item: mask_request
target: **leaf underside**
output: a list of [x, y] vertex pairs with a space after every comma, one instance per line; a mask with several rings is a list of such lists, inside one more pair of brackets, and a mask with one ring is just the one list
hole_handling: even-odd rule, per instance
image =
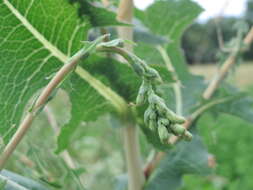
[[[88, 31], [92, 26], [91, 19], [96, 19], [94, 15], [90, 16], [84, 15], [81, 19], [78, 15], [77, 7], [64, 0], [44, 0], [40, 1], [30, 0], [4, 0], [0, 2], [0, 63], [0, 79], [1, 83], [0, 96], [0, 136], [6, 144], [14, 133], [19, 125], [21, 118], [25, 115], [24, 111], [31, 97], [40, 90], [49, 82], [48, 78], [58, 71], [61, 66], [67, 62], [68, 58], [78, 51], [83, 45], [82, 41], [86, 40]], [[72, 111], [72, 116], [79, 114], [80, 109], [75, 109], [77, 97], [85, 99], [88, 94], [90, 104], [83, 105], [83, 111], [96, 110], [96, 105], [98, 110], [105, 105], [108, 105], [108, 101], [95, 90], [95, 87], [82, 80], [77, 76], [73, 76], [71, 80], [67, 80], [68, 84], [65, 85], [65, 90], [69, 90], [70, 96], [70, 100], [72, 103], [72, 109], [78, 112]], [[92, 119], [101, 114], [102, 110], [94, 113]], [[89, 120], [90, 116], [86, 114], [83, 119]], [[82, 91], [74, 91], [73, 86]], [[108, 20], [103, 24], [110, 24]], [[103, 10], [103, 15], [108, 14]], [[115, 24], [115, 19], [110, 22]], [[99, 16], [100, 11], [96, 9]], [[113, 13], [107, 13], [112, 16]], [[69, 86], [72, 81], [72, 87]]]

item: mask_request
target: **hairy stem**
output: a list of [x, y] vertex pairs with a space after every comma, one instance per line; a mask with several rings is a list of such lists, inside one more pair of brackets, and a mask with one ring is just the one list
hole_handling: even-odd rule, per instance
[[[141, 160], [141, 156], [139, 148], [139, 143], [138, 132], [136, 126], [133, 124], [125, 124], [127, 125], [123, 128], [124, 144], [125, 151], [127, 164], [128, 174], [128, 189], [131, 190], [141, 190], [144, 184], [145, 180], [144, 175], [142, 171]], [[118, 20], [123, 22], [130, 23], [132, 22], [133, 12], [133, 0], [121, 0], [118, 9], [117, 18]], [[118, 34], [119, 38], [125, 39], [128, 40], [132, 40], [133, 38], [133, 29], [130, 27], [118, 27]], [[129, 43], [125, 46], [125, 50], [132, 51], [132, 47]]]
[[45, 87], [36, 101], [25, 117], [25, 118], [18, 128], [16, 132], [13, 136], [10, 141], [4, 149], [2, 155], [1, 153], [0, 162], [0, 170], [2, 170], [5, 164], [24, 136], [30, 127], [33, 121], [37, 114], [45, 105], [49, 99], [49, 98], [52, 93], [59, 85], [65, 78], [76, 66], [79, 60], [84, 57], [88, 56], [88, 55], [85, 49], [81, 49], [78, 53], [71, 57], [67, 64], [64, 65], [55, 75], [51, 80], [47, 86]]

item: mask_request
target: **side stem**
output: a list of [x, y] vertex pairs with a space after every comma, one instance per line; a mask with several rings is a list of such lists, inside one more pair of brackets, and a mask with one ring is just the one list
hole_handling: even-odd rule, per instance
[[55, 75], [41, 93], [35, 103], [29, 111], [25, 117], [25, 118], [14, 135], [13, 136], [10, 141], [4, 149], [2, 154], [0, 158], [0, 170], [2, 170], [7, 161], [18, 145], [30, 127], [33, 121], [37, 114], [43, 107], [47, 102], [49, 98], [52, 93], [70, 72], [72, 72], [75, 67], [80, 59], [88, 55], [85, 49], [82, 49], [70, 59], [68, 63], [63, 66]]
[[[206, 89], [203, 94], [203, 98], [206, 99], [210, 99], [220, 84], [225, 78], [227, 74], [231, 67], [235, 64], [235, 60], [237, 56], [240, 51], [244, 51], [245, 50], [243, 47], [243, 49], [236, 51], [231, 52], [230, 56], [229, 56], [220, 69], [217, 74], [210, 83], [208, 87]], [[248, 33], [244, 39], [244, 44], [245, 46], [249, 46], [253, 39], [253, 26], [250, 31]]]

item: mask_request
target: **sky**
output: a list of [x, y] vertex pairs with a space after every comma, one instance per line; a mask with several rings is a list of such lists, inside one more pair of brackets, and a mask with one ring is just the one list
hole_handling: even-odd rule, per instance
[[[223, 12], [223, 16], [237, 16], [242, 14], [245, 10], [246, 6], [246, 1], [248, 0], [193, 0], [203, 7], [206, 10], [199, 16], [198, 20], [202, 20], [201, 21], [208, 19], [206, 18], [214, 17], [220, 14], [220, 12]], [[136, 6], [141, 9], [145, 9], [148, 5], [152, 3], [155, 0], [134, 0]], [[224, 8], [225, 6], [225, 10]]]

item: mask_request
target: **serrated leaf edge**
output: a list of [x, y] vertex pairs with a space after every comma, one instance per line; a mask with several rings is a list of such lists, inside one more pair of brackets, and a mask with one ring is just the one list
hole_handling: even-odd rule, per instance
[[[127, 104], [124, 99], [115, 92], [112, 89], [105, 85], [94, 77], [88, 72], [86, 70], [79, 66], [78, 65], [75, 71], [79, 76], [87, 82], [101, 95], [106, 99], [120, 112], [124, 112], [127, 106]], [[46, 49], [48, 49], [51, 54], [57, 58], [63, 63], [67, 63], [69, 57], [62, 52], [56, 47], [52, 44], [36, 29], [29, 22], [23, 15], [21, 15], [19, 11], [7, 0], [3, 0], [4, 3], [12, 13], [12, 14], [16, 16], [19, 20], [32, 34], [37, 40], [41, 42]]]

